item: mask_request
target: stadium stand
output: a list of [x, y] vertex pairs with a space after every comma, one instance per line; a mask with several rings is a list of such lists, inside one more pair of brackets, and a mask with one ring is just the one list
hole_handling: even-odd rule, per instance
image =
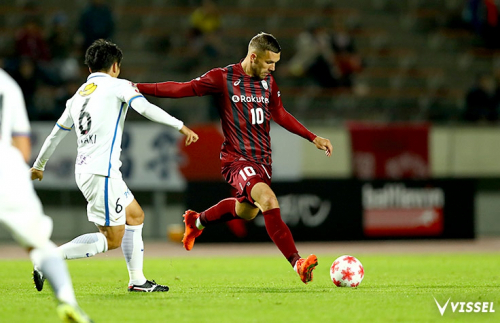
[[[459, 120], [464, 106], [464, 98], [477, 73], [493, 71], [500, 56], [496, 51], [477, 47], [477, 37], [470, 31], [449, 27], [450, 16], [461, 10], [464, 1], [456, 0], [439, 1], [427, 0], [338, 0], [334, 1], [314, 0], [309, 1], [289, 0], [270, 1], [258, 0], [217, 0], [222, 24], [220, 35], [228, 51], [216, 57], [198, 57], [194, 66], [188, 41], [189, 17], [200, 1], [116, 0], [110, 2], [116, 21], [115, 41], [124, 49], [125, 57], [122, 77], [137, 81], [190, 80], [212, 67], [223, 66], [237, 61], [244, 56], [248, 38], [259, 31], [267, 31], [276, 35], [283, 48], [282, 61], [276, 73], [286, 108], [298, 117], [312, 123], [325, 124], [338, 124], [346, 120], [413, 121], [455, 122]], [[312, 22], [321, 23], [334, 30], [339, 25], [343, 25], [354, 39], [357, 52], [363, 61], [363, 70], [354, 75], [352, 88], [320, 89], [303, 80], [292, 79], [280, 71], [294, 54], [297, 35]], [[15, 33], [24, 18], [23, 0], [4, 0], [0, 5], [0, 53], [7, 53], [13, 45]], [[44, 26], [48, 26], [55, 14], [63, 12], [68, 18], [71, 29], [75, 31], [79, 15], [87, 1], [68, 1], [46, 0], [37, 4]], [[180, 112], [179, 117], [193, 122], [202, 121], [210, 114], [204, 110], [211, 104], [208, 98], [175, 100], [168, 103], [168, 109]], [[46, 84], [36, 95], [49, 97], [55, 94]], [[187, 113], [184, 108], [194, 105], [203, 113]]]

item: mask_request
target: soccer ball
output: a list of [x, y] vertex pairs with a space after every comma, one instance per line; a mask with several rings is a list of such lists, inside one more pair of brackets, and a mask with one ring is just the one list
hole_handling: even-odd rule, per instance
[[335, 260], [332, 265], [330, 270], [330, 274], [332, 281], [336, 286], [341, 287], [358, 287], [364, 277], [364, 269], [360, 261], [356, 258], [352, 256], [347, 255], [343, 255]]

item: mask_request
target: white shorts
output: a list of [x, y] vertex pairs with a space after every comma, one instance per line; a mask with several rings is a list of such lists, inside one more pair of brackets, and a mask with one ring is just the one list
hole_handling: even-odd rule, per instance
[[10, 146], [0, 144], [0, 224], [3, 224], [11, 233], [15, 240], [25, 247], [44, 248], [49, 241], [52, 231], [52, 219], [44, 214], [41, 203], [33, 187], [33, 184], [30, 178], [30, 171], [18, 149]]
[[101, 226], [113, 226], [124, 225], [126, 221], [125, 209], [135, 198], [128, 188], [125, 182], [120, 178], [111, 178], [99, 175], [78, 173], [74, 175], [79, 188], [88, 202], [87, 207], [87, 215], [89, 221]]

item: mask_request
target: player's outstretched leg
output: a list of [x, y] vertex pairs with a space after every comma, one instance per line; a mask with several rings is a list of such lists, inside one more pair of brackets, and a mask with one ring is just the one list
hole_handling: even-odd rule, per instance
[[91, 257], [99, 253], [105, 253], [108, 249], [108, 244], [106, 236], [100, 232], [95, 232], [81, 235], [66, 243], [58, 247], [58, 248], [63, 255], [64, 259], [77, 259]]
[[41, 270], [36, 266], [34, 266], [33, 269], [33, 281], [35, 285], [35, 287], [38, 291], [42, 291], [44, 286], [45, 278]]
[[184, 248], [189, 251], [193, 248], [195, 240], [202, 233], [203, 229], [199, 229], [197, 226], [197, 221], [200, 215], [200, 214], [192, 210], [188, 210], [183, 214], [185, 226], [185, 232], [182, 240]]
[[71, 305], [67, 303], [60, 303], [57, 308], [58, 315], [63, 322], [70, 323], [92, 323], [93, 321], [89, 318], [85, 312], [75, 305]]
[[[57, 248], [63, 256], [64, 259], [76, 259], [90, 257], [102, 252], [106, 252], [108, 248], [106, 238], [102, 233], [99, 232], [95, 233], [91, 233], [82, 235], [62, 245]], [[42, 291], [44, 286], [45, 276], [39, 265], [35, 263], [33, 270], [33, 279], [35, 286], [38, 291]]]
[[306, 284], [311, 281], [313, 280], [313, 272], [312, 272], [318, 264], [318, 262], [317, 257], [313, 254], [312, 254], [306, 258], [300, 258], [295, 264], [294, 269], [298, 274], [303, 282]]
[[153, 280], [146, 280], [145, 284], [139, 285], [129, 285], [128, 290], [130, 292], [165, 292], [169, 291], [169, 287], [165, 285], [162, 285], [158, 284]]
[[43, 286], [43, 282], [46, 277], [50, 283], [53, 291], [59, 303], [57, 310], [59, 317], [65, 322], [79, 322], [83, 323], [92, 322], [92, 320], [79, 308], [75, 297], [70, 275], [67, 269], [66, 264], [57, 250], [55, 245], [50, 240], [38, 248], [30, 250], [30, 258], [35, 265], [34, 270], [34, 278], [37, 277], [41, 283], [40, 290]]

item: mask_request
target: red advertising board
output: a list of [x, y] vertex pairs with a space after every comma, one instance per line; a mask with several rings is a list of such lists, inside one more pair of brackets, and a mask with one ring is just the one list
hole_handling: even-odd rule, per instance
[[405, 123], [374, 123], [350, 122], [348, 126], [351, 138], [352, 158], [354, 176], [361, 179], [396, 179], [419, 178], [427, 178], [429, 174], [428, 142], [429, 132], [429, 125], [425, 123], [421, 124]]
[[190, 128], [199, 135], [199, 140], [196, 144], [186, 147], [183, 140], [179, 141], [180, 149], [183, 154], [183, 162], [181, 163], [180, 170], [183, 175], [188, 181], [199, 180], [210, 180], [221, 181], [222, 177], [221, 173], [220, 152], [221, 146], [224, 139], [220, 127], [216, 124], [204, 124], [192, 126]]
[[428, 186], [420, 187], [409, 187], [403, 182], [386, 182], [383, 186], [366, 183], [362, 186], [363, 230], [366, 237], [392, 237], [429, 236], [439, 236], [443, 233], [444, 223], [443, 210], [445, 206], [445, 193], [443, 189], [439, 187]]
[[363, 219], [364, 234], [368, 237], [393, 237], [428, 236], [440, 236], [443, 230], [443, 208], [413, 208], [409, 209], [395, 208], [389, 209], [372, 209], [364, 210]]

